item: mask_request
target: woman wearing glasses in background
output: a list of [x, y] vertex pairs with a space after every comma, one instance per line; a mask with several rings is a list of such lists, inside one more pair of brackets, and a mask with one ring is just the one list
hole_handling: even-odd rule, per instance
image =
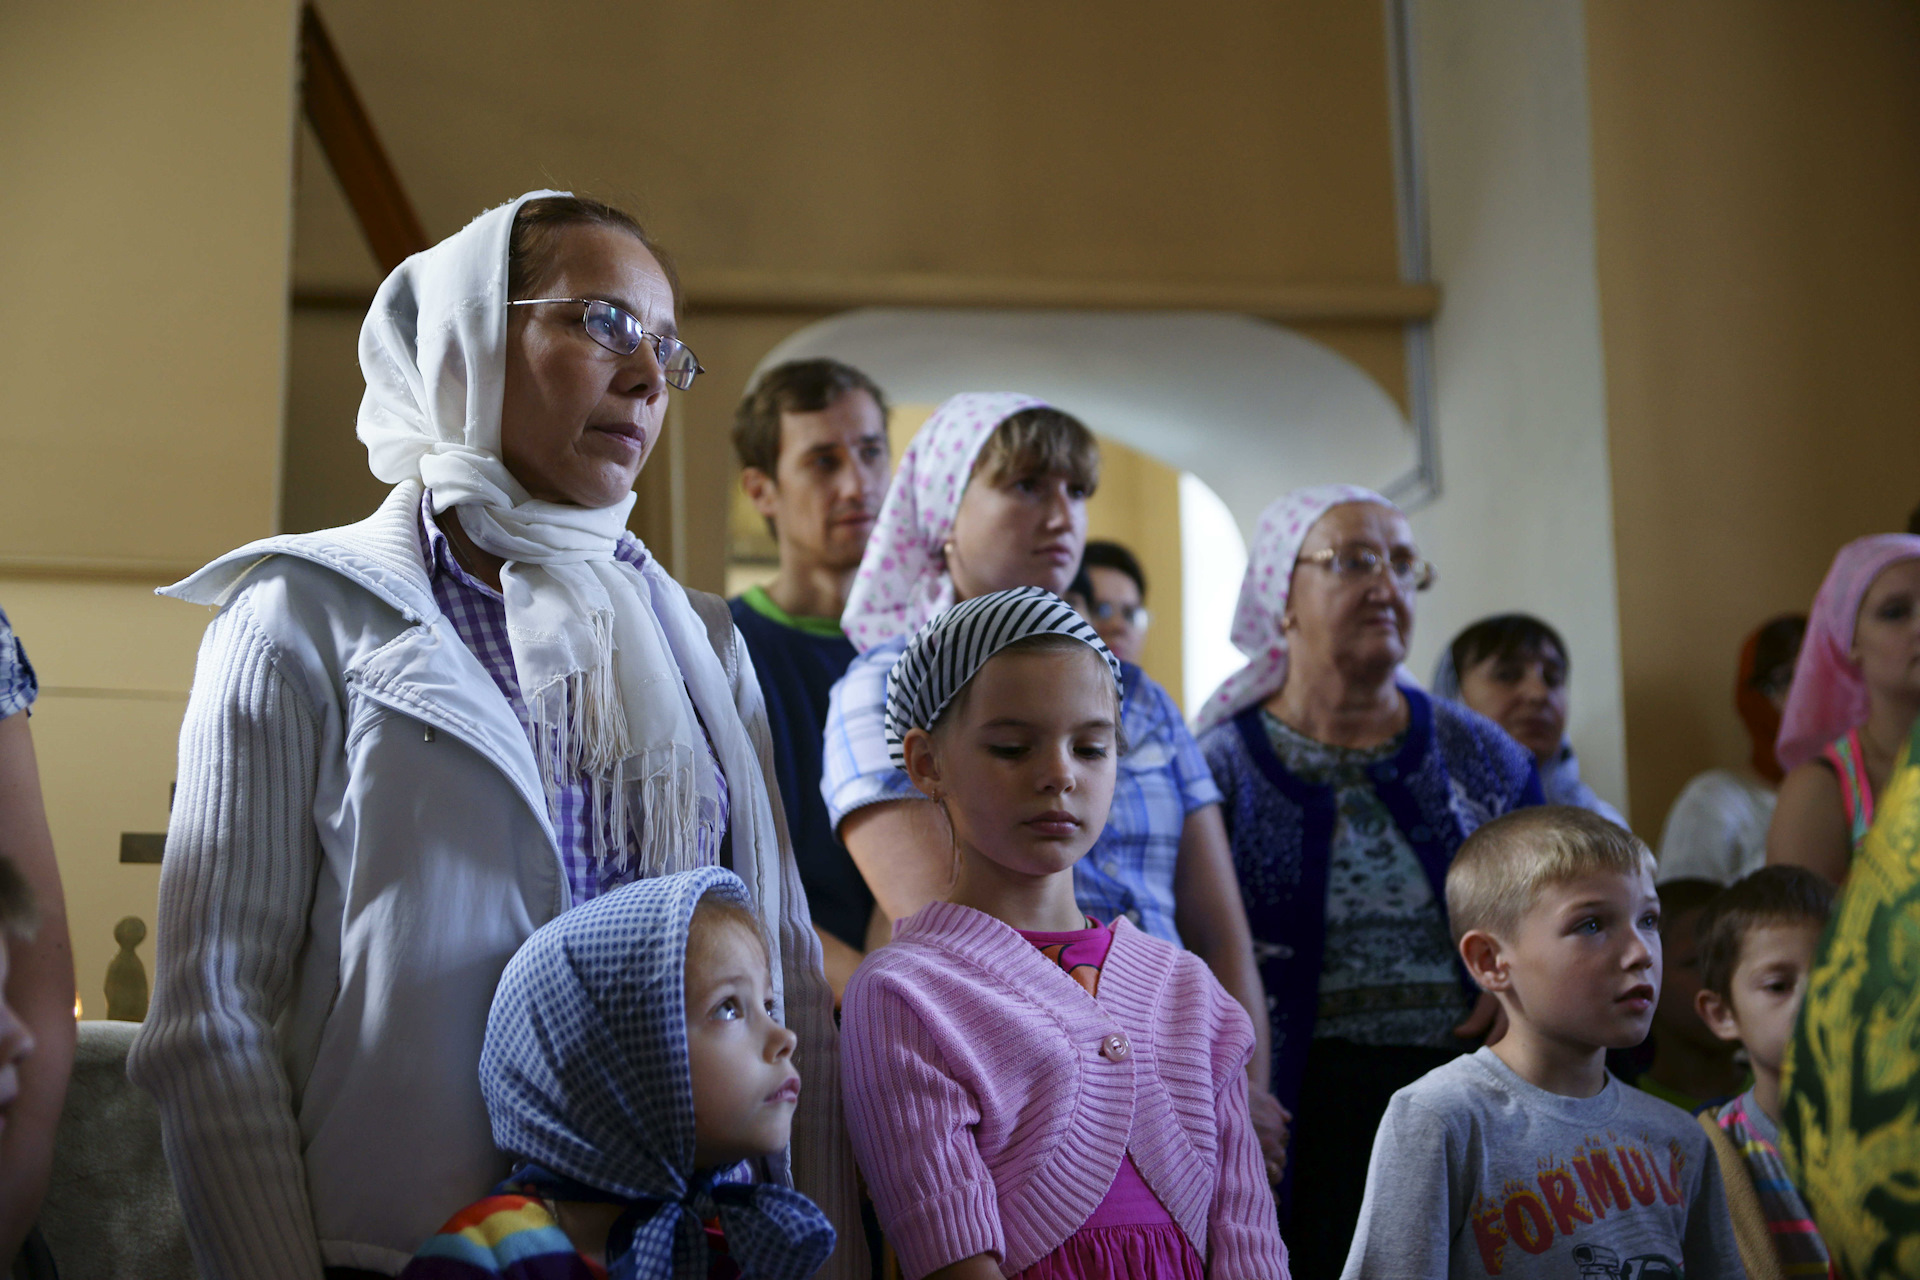
[[1150, 615], [1144, 604], [1146, 586], [1143, 571], [1135, 555], [1123, 545], [1112, 541], [1097, 540], [1086, 543], [1078, 572], [1063, 596], [1085, 617], [1112, 653], [1124, 663], [1139, 664], [1145, 646]]
[[571, 906], [631, 880], [724, 861], [748, 883], [774, 955], [807, 1086], [793, 1132], [796, 1182], [840, 1223], [842, 1245], [827, 1274], [851, 1275], [863, 1261], [837, 1086], [837, 1043], [818, 942], [776, 813], [765, 717], [757, 682], [723, 601], [684, 591], [625, 529], [636, 477], [662, 432], [669, 387], [686, 390], [701, 367], [675, 333], [675, 283], [667, 262], [629, 215], [560, 193], [538, 191], [494, 210], [395, 270], [378, 291], [359, 344], [367, 389], [357, 424], [375, 475], [396, 487], [374, 516], [352, 527], [261, 541], [216, 561], [170, 594], [221, 608], [204, 641], [182, 736], [178, 788], [162, 875], [156, 987], [129, 1073], [156, 1097], [195, 1257], [202, 1275], [283, 1280], [394, 1274], [446, 1218], [506, 1176], [479, 1091], [478, 1062], [491, 994], [505, 964], [532, 930]]
[[1474, 991], [1456, 961], [1444, 911], [1444, 878], [1454, 852], [1478, 824], [1542, 799], [1533, 757], [1490, 720], [1396, 679], [1412, 633], [1414, 595], [1433, 581], [1433, 568], [1418, 556], [1405, 515], [1378, 493], [1333, 484], [1297, 491], [1276, 501], [1261, 516], [1236, 612], [1232, 638], [1250, 662], [1205, 703], [1198, 717], [1201, 745], [1224, 796], [1223, 812], [1271, 1011], [1272, 1092], [1295, 1117], [1281, 1212], [1296, 1275], [1338, 1275], [1358, 1216], [1375, 1129], [1393, 1092], [1462, 1051], [1491, 1019], [1467, 1017]]

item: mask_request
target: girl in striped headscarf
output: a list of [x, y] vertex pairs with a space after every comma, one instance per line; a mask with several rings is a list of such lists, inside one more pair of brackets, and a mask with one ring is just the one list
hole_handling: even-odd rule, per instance
[[897, 923], [892, 943], [872, 953], [851, 979], [844, 1002], [843, 1074], [853, 1146], [906, 1276], [988, 1280], [1282, 1278], [1288, 1269], [1249, 1111], [1246, 1069], [1254, 1043], [1251, 1021], [1197, 958], [1119, 919], [1093, 919], [1076, 899], [1073, 870], [1105, 826], [1123, 741], [1120, 666], [1085, 620], [1053, 593], [1030, 587], [982, 595], [950, 609], [920, 631], [890, 672], [885, 711], [886, 741], [913, 784], [948, 817], [956, 872], [950, 894]]
[[[845, 633], [861, 651], [831, 693], [823, 746], [821, 789], [833, 824], [889, 920], [902, 920], [948, 891], [950, 836], [941, 818], [889, 753], [883, 725], [887, 676], [916, 630], [960, 602], [1023, 586], [1063, 593], [1073, 579], [1084, 549], [1088, 502], [1099, 479], [1099, 448], [1089, 428], [1061, 409], [1012, 393], [962, 393], [945, 401], [909, 444], [867, 545], [842, 619]], [[1254, 1109], [1274, 1176], [1283, 1161], [1283, 1114], [1266, 1089], [1265, 1003], [1221, 821], [1218, 790], [1173, 698], [1138, 667], [1122, 662], [1122, 724], [1132, 749], [1119, 765], [1110, 820], [1091, 852], [1074, 869], [1079, 904], [1105, 919], [1124, 915], [1143, 932], [1192, 949], [1259, 1023], [1253, 1069]]]

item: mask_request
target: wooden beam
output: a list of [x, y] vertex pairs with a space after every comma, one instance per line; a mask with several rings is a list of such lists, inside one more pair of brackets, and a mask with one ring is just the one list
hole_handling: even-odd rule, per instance
[[[913, 274], [842, 274], [714, 270], [687, 273], [682, 283], [686, 307], [691, 314], [831, 313], [864, 307], [906, 307], [1029, 310], [1213, 311], [1245, 314], [1286, 323], [1402, 324], [1433, 319], [1440, 302], [1438, 287], [1425, 284], [1273, 285], [1201, 285], [1114, 281], [1084, 281]], [[295, 291], [292, 301], [296, 309], [365, 312], [372, 295], [348, 291]]]
[[399, 181], [342, 62], [314, 6], [303, 6], [301, 24], [302, 95], [304, 110], [382, 271], [390, 272], [407, 257], [428, 247], [429, 241]]

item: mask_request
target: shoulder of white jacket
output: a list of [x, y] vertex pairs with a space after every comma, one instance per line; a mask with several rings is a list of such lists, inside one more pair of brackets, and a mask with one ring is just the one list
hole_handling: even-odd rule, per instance
[[358, 523], [309, 533], [278, 535], [253, 542], [222, 555], [186, 579], [159, 590], [158, 594], [193, 603], [219, 607], [228, 604], [259, 565], [279, 555], [299, 559], [328, 569], [370, 593], [411, 620], [426, 620], [438, 614], [425, 564], [419, 552], [418, 521], [421, 487], [416, 480], [397, 485], [374, 513]]

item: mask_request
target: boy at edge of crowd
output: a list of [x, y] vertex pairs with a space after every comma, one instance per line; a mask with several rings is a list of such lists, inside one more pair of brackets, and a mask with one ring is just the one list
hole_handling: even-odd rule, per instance
[[1480, 828], [1457, 852], [1444, 885], [1450, 922], [1460, 957], [1476, 984], [1496, 997], [1510, 1025], [1500, 1042], [1438, 1068], [1395, 1094], [1377, 1132], [1359, 1224], [1343, 1274], [1349, 1280], [1573, 1277], [1614, 1280], [1743, 1277], [1720, 1175], [1706, 1136], [1686, 1113], [1607, 1075], [1605, 1052], [1638, 1044], [1647, 1034], [1662, 974], [1653, 855], [1638, 838], [1591, 812], [1561, 805], [1518, 810]]
[[762, 373], [738, 406], [732, 439], [743, 466], [739, 483], [778, 544], [779, 569], [771, 583], [750, 588], [729, 602], [766, 700], [776, 773], [798, 867], [836, 1003], [865, 952], [874, 920], [874, 897], [832, 827], [820, 789], [824, 729], [830, 692], [857, 652], [840, 628], [840, 614], [891, 478], [886, 399], [880, 388], [860, 370], [823, 358], [785, 362]]
[[1835, 1275], [1827, 1248], [1781, 1157], [1778, 1144], [1782, 1067], [1820, 938], [1832, 909], [1834, 888], [1825, 878], [1798, 866], [1771, 865], [1754, 872], [1722, 891], [1703, 911], [1698, 924], [1703, 984], [1696, 1003], [1700, 1016], [1719, 1038], [1745, 1047], [1755, 1079], [1751, 1090], [1697, 1117], [1719, 1160], [1742, 1257], [1752, 1280]]

